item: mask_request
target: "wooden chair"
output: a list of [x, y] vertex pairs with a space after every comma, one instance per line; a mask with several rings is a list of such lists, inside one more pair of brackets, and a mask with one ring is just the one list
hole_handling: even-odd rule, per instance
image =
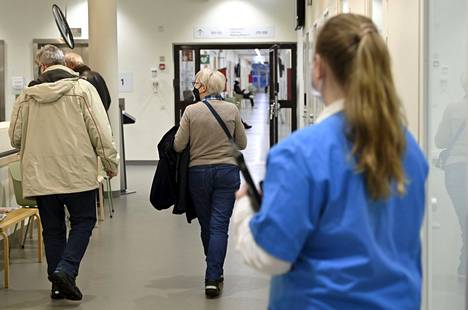
[[9, 271], [10, 251], [9, 238], [8, 233], [10, 228], [17, 224], [28, 220], [32, 223], [37, 218], [37, 227], [38, 249], [38, 262], [41, 263], [42, 261], [42, 227], [39, 215], [38, 210], [34, 208], [21, 208], [13, 211], [7, 214], [7, 217], [0, 221], [0, 234], [3, 238], [3, 253], [4, 275], [4, 287], [7, 288], [9, 287]]
[[[16, 202], [19, 206], [29, 208], [37, 208], [37, 203], [35, 199], [25, 198], [23, 197], [22, 180], [20, 161], [16, 161], [9, 164], [8, 167], [9, 173], [12, 181], [15, 197]], [[34, 228], [34, 221], [28, 221], [26, 228], [26, 233], [24, 233], [24, 238], [22, 244], [22, 248], [24, 248], [26, 239], [29, 231], [30, 232], [30, 236], [31, 240]], [[21, 224], [21, 236], [23, 234], [24, 221]]]

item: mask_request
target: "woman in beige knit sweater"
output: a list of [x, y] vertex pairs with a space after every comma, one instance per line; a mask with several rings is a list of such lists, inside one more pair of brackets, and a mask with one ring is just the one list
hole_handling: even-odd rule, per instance
[[201, 101], [187, 107], [180, 122], [180, 126], [174, 141], [174, 149], [179, 153], [190, 143], [190, 152], [189, 186], [201, 229], [201, 235], [207, 266], [205, 277], [205, 292], [207, 297], [211, 298], [218, 297], [222, 289], [223, 277], [223, 267], [227, 249], [228, 231], [229, 224], [235, 200], [235, 193], [238, 189], [240, 184], [239, 170], [232, 155], [232, 146], [227, 136], [214, 116], [210, 111], [206, 103], [210, 104], [220, 116], [226, 125], [235, 143], [241, 149], [245, 149], [247, 142], [244, 126], [241, 121], [240, 112], [234, 104], [224, 101], [220, 94], [225, 89], [226, 79], [222, 73], [208, 69], [204, 69], [197, 73], [194, 85], [194, 91], [199, 93]]

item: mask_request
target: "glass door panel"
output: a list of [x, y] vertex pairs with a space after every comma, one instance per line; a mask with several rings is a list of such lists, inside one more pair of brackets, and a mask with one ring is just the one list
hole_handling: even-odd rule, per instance
[[297, 110], [296, 79], [297, 69], [295, 65], [296, 61], [296, 50], [289, 48], [280, 48], [274, 45], [270, 52], [270, 76], [271, 80], [270, 87], [272, 90], [270, 93], [270, 144], [273, 145], [290, 135], [293, 131], [297, 129]]
[[195, 50], [179, 50], [180, 79], [180, 83], [179, 100], [185, 102], [193, 100], [193, 96], [192, 91], [193, 87], [192, 82], [194, 81], [196, 72], [195, 71]]
[[427, 26], [428, 34], [426, 94], [427, 95], [425, 127], [427, 153], [431, 168], [428, 184], [428, 203], [426, 229], [426, 279], [428, 310], [461, 310], [466, 308], [466, 218], [468, 186], [466, 180], [468, 156], [468, 144], [466, 130], [466, 124], [468, 104], [467, 99], [467, 83], [466, 79], [468, 62], [467, 37], [467, 3], [463, 0], [429, 0], [428, 5]]
[[0, 40], [0, 121], [4, 121], [6, 120], [5, 105], [5, 48], [4, 41]]

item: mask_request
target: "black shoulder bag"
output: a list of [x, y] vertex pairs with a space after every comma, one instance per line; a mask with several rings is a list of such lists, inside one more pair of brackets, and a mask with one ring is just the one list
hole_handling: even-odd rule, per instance
[[239, 150], [233, 139], [233, 138], [227, 127], [225, 123], [220, 116], [208, 101], [207, 99], [203, 100], [203, 101], [215, 118], [225, 133], [228, 139], [232, 146], [233, 152], [233, 156], [237, 163], [248, 186], [248, 191], [252, 206], [255, 212], [258, 212], [260, 208], [262, 198], [256, 187], [252, 177], [246, 165], [243, 155]]

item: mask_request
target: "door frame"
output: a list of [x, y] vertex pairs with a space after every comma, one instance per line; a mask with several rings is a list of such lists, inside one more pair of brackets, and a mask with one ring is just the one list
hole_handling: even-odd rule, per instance
[[292, 84], [292, 100], [295, 104], [291, 107], [292, 111], [292, 132], [297, 129], [297, 42], [250, 42], [248, 43], [188, 43], [184, 44], [174, 43], [173, 48], [174, 74], [173, 84], [174, 94], [174, 120], [176, 125], [177, 125], [184, 110], [188, 103], [180, 101], [179, 95], [180, 93], [180, 70], [179, 53], [183, 50], [193, 50], [195, 53], [195, 69], [200, 68], [200, 60], [201, 50], [236, 50], [255, 49], [255, 48], [268, 50], [275, 45], [282, 49], [291, 49], [293, 77]]

